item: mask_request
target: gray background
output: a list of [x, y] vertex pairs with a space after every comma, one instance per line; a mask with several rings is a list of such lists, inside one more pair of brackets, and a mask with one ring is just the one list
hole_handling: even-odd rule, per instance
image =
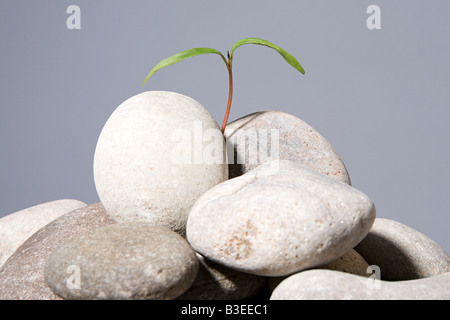
[[[450, 252], [450, 239], [448, 235], [450, 195], [449, 109], [450, 93], [450, 44], [449, 1], [331, 1], [235, 1], [135, 1], [90, 0], [56, 1], [0, 1], [0, 216], [45, 202], [63, 198], [73, 198], [89, 203], [98, 202], [92, 174], [92, 162], [97, 139], [108, 117], [122, 101], [145, 90], [175, 91], [192, 97], [202, 103], [221, 125], [226, 106], [228, 83], [226, 68], [218, 56], [210, 55], [196, 57], [160, 71], [142, 88], [142, 81], [155, 64], [168, 56], [193, 47], [212, 47], [226, 53], [236, 40], [249, 36], [264, 38], [277, 44], [296, 56], [306, 70], [305, 77], [294, 70], [274, 51], [261, 46], [243, 46], [236, 51], [234, 60], [235, 92], [230, 121], [259, 110], [276, 109], [296, 115], [311, 125], [330, 141], [345, 162], [354, 186], [369, 195], [377, 206], [377, 216], [397, 220], [426, 234]], [[368, 30], [366, 9], [371, 3], [381, 6], [381, 30]], [[71, 3], [81, 7], [81, 30], [68, 30], [66, 9]]]

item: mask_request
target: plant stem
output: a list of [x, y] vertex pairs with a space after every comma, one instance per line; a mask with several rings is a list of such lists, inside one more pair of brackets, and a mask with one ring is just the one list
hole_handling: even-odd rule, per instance
[[[232, 59], [231, 61], [230, 57], [227, 63], [227, 67], [229, 75], [229, 94], [227, 107], [226, 112], [222, 126], [222, 133], [224, 134], [228, 119], [230, 111], [232, 101], [233, 91], [233, 85], [232, 66]], [[229, 57], [229, 53], [228, 56]]]

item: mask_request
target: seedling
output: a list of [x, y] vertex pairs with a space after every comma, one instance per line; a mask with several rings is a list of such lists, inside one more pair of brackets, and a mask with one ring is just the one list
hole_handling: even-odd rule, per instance
[[213, 53], [219, 55], [225, 63], [229, 74], [229, 91], [228, 102], [226, 111], [222, 126], [222, 132], [224, 134], [231, 107], [233, 92], [233, 85], [232, 64], [234, 51], [239, 47], [246, 44], [254, 44], [266, 46], [275, 50], [292, 66], [303, 74], [306, 74], [303, 68], [293, 55], [287, 52], [283, 49], [272, 43], [258, 38], [245, 38], [236, 42], [232, 47], [231, 52], [229, 50], [226, 57], [218, 50], [210, 48], [193, 48], [174, 55], [168, 58], [163, 60], [156, 65], [147, 76], [144, 81], [143, 84], [157, 71], [163, 68], [194, 56]]

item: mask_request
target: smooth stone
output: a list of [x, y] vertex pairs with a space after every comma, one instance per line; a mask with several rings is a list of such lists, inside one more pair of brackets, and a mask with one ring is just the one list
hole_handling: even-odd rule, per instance
[[[320, 266], [315, 269], [322, 269], [338, 271], [351, 274], [367, 277], [371, 276], [373, 272], [368, 272], [369, 265], [353, 248], [341, 257], [334, 261], [326, 265], [320, 267]], [[282, 281], [288, 277], [273, 277], [269, 278], [269, 287], [272, 292], [278, 284]]]
[[267, 284], [266, 278], [237, 271], [226, 267], [209, 260], [198, 254], [200, 268], [196, 278], [192, 285], [184, 294], [179, 297], [180, 300], [241, 300], [259, 294]]
[[83, 207], [67, 213], [54, 220], [39, 230], [26, 240], [12, 255], [5, 263], [0, 270], [0, 300], [15, 300], [19, 299], [30, 300], [49, 300], [60, 299], [50, 289], [45, 283], [44, 274], [44, 265], [47, 258], [52, 250], [64, 242], [79, 234], [96, 228], [114, 223], [106, 213], [101, 203], [97, 203]]
[[355, 188], [312, 170], [294, 162], [285, 160], [266, 163], [239, 177], [227, 181], [209, 190], [199, 198], [191, 210], [187, 225], [187, 238], [193, 248], [207, 258], [234, 269], [258, 275], [269, 276], [282, 276], [332, 262], [350, 250], [366, 236], [375, 218], [375, 206], [368, 196]]
[[[175, 299], [189, 288], [197, 275], [198, 267], [198, 261], [195, 253], [183, 237], [166, 227], [138, 221], [132, 222], [123, 222], [103, 227], [80, 235], [62, 244], [51, 253], [47, 260], [45, 270], [45, 277], [47, 284], [55, 294], [65, 299], [74, 299], [89, 300], [93, 299], [116, 300], [164, 300]], [[67, 286], [69, 268], [80, 270], [78, 282], [74, 279], [71, 286]]]
[[[228, 166], [225, 158], [226, 150], [224, 138], [217, 123], [210, 114], [200, 103], [189, 97], [177, 93], [161, 91], [150, 91], [141, 93], [126, 100], [114, 111], [107, 121], [99, 137], [94, 156], [94, 179], [98, 195], [108, 214], [116, 221], [144, 221], [162, 225], [184, 235], [187, 217], [192, 204], [208, 189], [228, 179]], [[217, 163], [207, 163], [206, 155], [212, 142], [218, 155]], [[201, 141], [208, 135], [216, 134], [215, 142]]]
[[71, 199], [61, 199], [33, 206], [0, 218], [0, 268], [4, 263], [23, 242], [27, 239], [35, 232], [58, 217], [73, 210], [86, 206], [86, 204], [80, 201]]
[[[328, 141], [317, 131], [302, 120], [290, 114], [279, 111], [262, 111], [245, 116], [228, 124], [225, 131], [229, 160], [229, 169], [230, 179], [239, 176], [266, 162], [277, 159], [273, 156], [260, 151], [273, 149], [276, 154], [276, 142], [278, 142], [278, 160], [290, 160], [296, 162], [323, 174], [327, 175], [347, 184], [351, 184], [350, 178], [342, 159]], [[251, 150], [258, 150], [258, 158], [254, 159]], [[271, 130], [277, 130], [278, 138], [272, 137]], [[274, 145], [272, 139], [276, 139]], [[246, 146], [246, 136], [248, 141]]]
[[368, 234], [355, 248], [358, 253], [365, 258], [368, 263], [379, 266], [381, 273], [381, 279], [385, 280], [394, 281], [420, 279], [450, 272], [450, 257], [447, 252], [434, 241], [422, 233], [399, 222], [389, 219], [377, 218]]
[[293, 275], [284, 280], [276, 287], [269, 300], [446, 300], [450, 299], [450, 273], [447, 273], [423, 279], [392, 282], [363, 277], [337, 271], [325, 270], [308, 270]]
[[338, 271], [366, 277], [371, 276], [369, 275], [373, 274], [368, 272], [369, 264], [365, 261], [363, 257], [357, 253], [354, 249], [352, 249], [346, 253], [342, 256], [334, 261], [324, 266], [317, 268], [324, 269]]

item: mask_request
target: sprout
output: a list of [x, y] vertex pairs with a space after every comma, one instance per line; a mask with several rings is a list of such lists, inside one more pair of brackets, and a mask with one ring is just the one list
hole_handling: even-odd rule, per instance
[[303, 68], [293, 55], [276, 45], [268, 41], [257, 38], [245, 38], [236, 42], [232, 47], [231, 52], [229, 50], [226, 57], [218, 50], [210, 48], [193, 48], [174, 55], [158, 63], [150, 72], [144, 80], [143, 84], [157, 71], [163, 68], [197, 55], [210, 54], [212, 53], [220, 56], [226, 65], [229, 76], [229, 94], [227, 107], [221, 131], [224, 134], [230, 111], [233, 93], [233, 87], [232, 64], [234, 52], [240, 46], [247, 44], [254, 44], [266, 46], [275, 50], [293, 67], [303, 74], [306, 74]]

